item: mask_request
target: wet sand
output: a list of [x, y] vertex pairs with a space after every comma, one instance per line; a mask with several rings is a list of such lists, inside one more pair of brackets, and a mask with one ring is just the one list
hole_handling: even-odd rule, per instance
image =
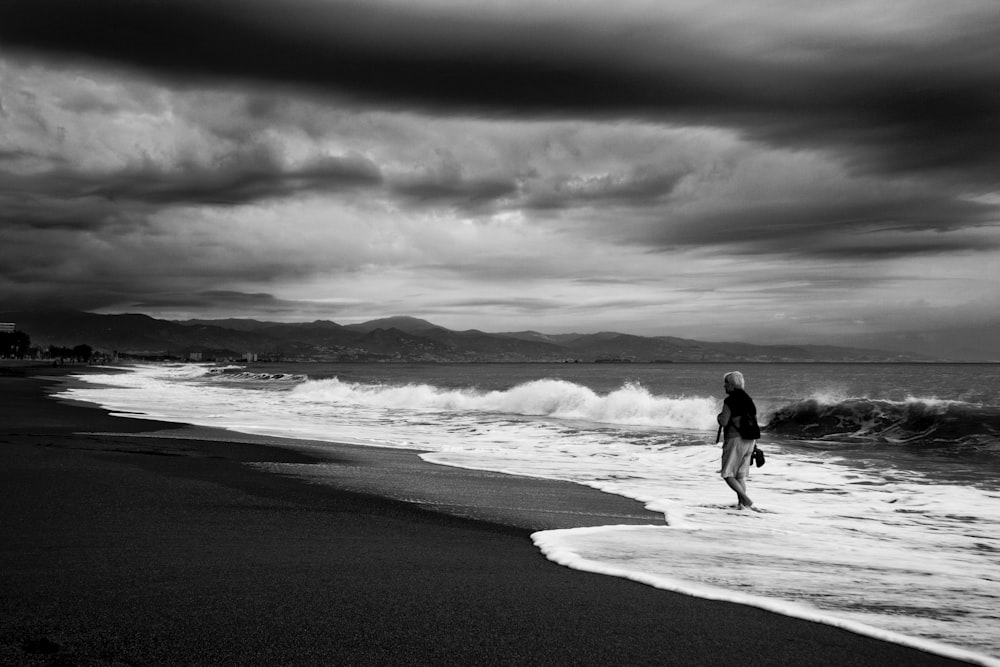
[[655, 523], [663, 519], [628, 500], [571, 484], [435, 466], [406, 451], [293, 443], [167, 423], [113, 417], [97, 408], [54, 401], [45, 394], [59, 383], [55, 369], [31, 368], [0, 372], [0, 664], [54, 665], [163, 664], [373, 664], [886, 665], [938, 665], [962, 663], [825, 626], [746, 607], [669, 593], [620, 579], [570, 570], [547, 561], [528, 539], [534, 529], [613, 523]]

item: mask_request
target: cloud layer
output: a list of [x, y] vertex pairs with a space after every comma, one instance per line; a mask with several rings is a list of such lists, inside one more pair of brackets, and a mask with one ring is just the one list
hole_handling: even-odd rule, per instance
[[[601, 328], [713, 338], [855, 343], [905, 329], [938, 327], [939, 314], [978, 326], [984, 306], [996, 312], [1000, 157], [1000, 18], [989, 3], [716, 3], [627, 1], [618, 3], [507, 2], [470, 9], [467, 2], [237, 2], [13, 0], [0, 23], [0, 301], [11, 306], [62, 304], [105, 310], [143, 309], [155, 315], [361, 318], [400, 312], [428, 317], [448, 326], [559, 331]], [[927, 317], [910, 321], [914, 302]]]

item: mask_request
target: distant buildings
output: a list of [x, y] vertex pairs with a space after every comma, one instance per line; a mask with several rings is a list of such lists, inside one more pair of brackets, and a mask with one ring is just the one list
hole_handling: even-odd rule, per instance
[[13, 333], [15, 330], [15, 323], [4, 322], [0, 322], [0, 333]]

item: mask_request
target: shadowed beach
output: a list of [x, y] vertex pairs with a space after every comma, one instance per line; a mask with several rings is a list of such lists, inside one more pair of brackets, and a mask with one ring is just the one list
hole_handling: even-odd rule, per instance
[[[548, 562], [528, 539], [534, 530], [615, 523], [658, 523], [663, 518], [628, 500], [574, 484], [430, 465], [410, 451], [290, 442], [160, 422], [112, 417], [102, 409], [52, 400], [45, 393], [65, 380], [50, 376], [56, 369], [26, 368], [0, 373], [0, 471], [3, 543], [0, 547], [0, 663], [33, 665], [180, 664], [595, 664], [703, 665], [715, 664], [937, 665], [962, 663], [834, 628], [757, 609], [674, 594], [617, 578], [574, 571]], [[266, 470], [268, 463], [294, 463], [301, 474], [293, 476]]]

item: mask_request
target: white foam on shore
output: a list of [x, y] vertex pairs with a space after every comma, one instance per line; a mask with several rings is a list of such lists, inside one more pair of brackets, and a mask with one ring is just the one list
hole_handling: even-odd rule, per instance
[[660, 543], [664, 549], [669, 549], [675, 529], [669, 526], [616, 525], [540, 531], [531, 535], [532, 541], [549, 560], [572, 569], [622, 578], [665, 590], [704, 599], [734, 603], [758, 608], [787, 616], [832, 626], [862, 635], [987, 667], [1000, 667], [1000, 660], [945, 644], [881, 629], [859, 622], [823, 613], [815, 609], [794, 603], [686, 581], [650, 571], [648, 560], [635, 550], [636, 543]]

